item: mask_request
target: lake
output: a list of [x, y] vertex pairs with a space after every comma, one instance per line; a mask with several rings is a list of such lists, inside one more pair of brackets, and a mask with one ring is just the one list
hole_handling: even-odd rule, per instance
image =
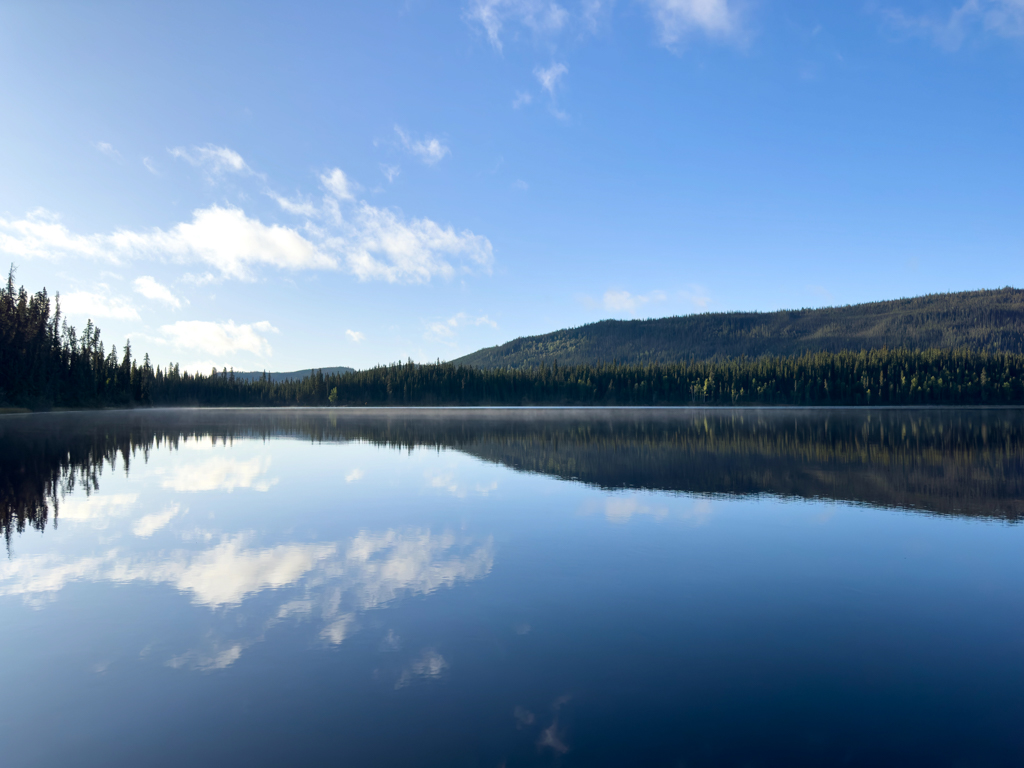
[[36, 414], [0, 417], [0, 511], [7, 552], [0, 562], [0, 699], [0, 764], [7, 766], [869, 766], [1005, 766], [1024, 764], [1024, 430], [1024, 410], [232, 410], [228, 409]]

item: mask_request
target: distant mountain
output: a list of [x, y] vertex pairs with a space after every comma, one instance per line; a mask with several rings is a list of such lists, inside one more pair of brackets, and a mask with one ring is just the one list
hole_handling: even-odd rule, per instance
[[928, 295], [914, 298], [816, 309], [788, 310], [768, 313], [752, 312], [708, 313], [657, 319], [624, 321], [608, 320], [536, 336], [523, 337], [458, 358], [452, 362], [481, 368], [528, 367], [546, 363], [574, 364], [618, 361], [635, 364], [679, 362], [684, 360], [797, 354], [807, 351], [832, 351], [889, 348], [963, 348], [1024, 353], [1024, 290], [1006, 287], [1002, 289]]
[[[318, 371], [322, 371], [323, 375], [334, 374], [342, 374], [354, 372], [355, 369], [348, 367], [338, 366], [336, 367], [327, 367], [316, 369], [306, 369], [289, 372], [267, 372], [267, 375], [270, 380], [276, 382], [290, 380], [300, 380]], [[246, 372], [239, 372], [235, 371], [234, 375], [236, 379], [240, 378], [246, 380], [251, 381], [260, 379], [264, 373], [263, 371]]]

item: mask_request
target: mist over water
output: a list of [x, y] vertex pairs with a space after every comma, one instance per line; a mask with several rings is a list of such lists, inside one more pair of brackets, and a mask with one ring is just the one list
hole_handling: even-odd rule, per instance
[[1017, 764], [1024, 756], [1019, 720], [1024, 713], [1024, 558], [1024, 410], [446, 410], [225, 410], [69, 413], [0, 417], [0, 519], [9, 552], [0, 565], [0, 639], [10, 651], [0, 663], [0, 749], [5, 765], [630, 765]]

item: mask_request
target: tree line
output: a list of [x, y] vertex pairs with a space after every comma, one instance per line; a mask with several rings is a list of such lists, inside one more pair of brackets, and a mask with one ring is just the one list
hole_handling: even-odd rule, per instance
[[274, 382], [267, 374], [253, 380], [215, 369], [208, 373], [183, 372], [178, 364], [154, 366], [147, 354], [141, 362], [134, 357], [130, 343], [105, 350], [98, 328], [89, 321], [80, 333], [62, 317], [58, 301], [51, 302], [45, 289], [35, 294], [14, 287], [13, 269], [0, 293], [0, 404], [30, 408], [153, 405], [251, 406], [591, 405], [595, 406], [758, 405], [826, 406], [831, 405], [1024, 405], [1024, 353], [961, 349], [886, 349], [826, 352], [643, 364], [606, 362], [562, 365], [557, 361], [527, 368], [510, 367], [486, 369], [454, 363], [416, 364], [410, 361], [348, 373], [323, 373], [320, 369], [301, 379]]

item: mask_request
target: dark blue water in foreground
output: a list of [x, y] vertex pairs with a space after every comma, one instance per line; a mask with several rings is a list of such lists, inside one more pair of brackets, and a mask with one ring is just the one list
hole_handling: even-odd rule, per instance
[[189, 411], [0, 417], [0, 487], [10, 554], [0, 561], [0, 765], [21, 766], [1007, 766], [1024, 764], [1024, 531], [1024, 418], [1020, 411], [718, 411], [483, 412]]

